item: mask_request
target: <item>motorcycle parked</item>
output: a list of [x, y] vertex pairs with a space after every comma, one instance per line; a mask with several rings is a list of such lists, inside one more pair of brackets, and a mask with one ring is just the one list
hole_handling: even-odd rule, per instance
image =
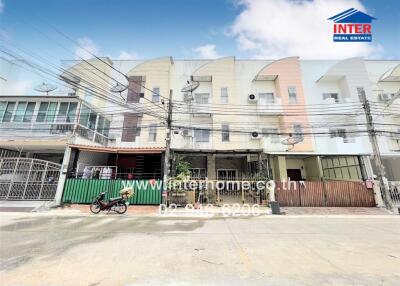
[[101, 211], [114, 211], [118, 213], [119, 214], [124, 214], [127, 210], [127, 205], [126, 201], [127, 201], [129, 197], [133, 195], [133, 189], [131, 188], [126, 188], [122, 190], [121, 189], [120, 194], [121, 196], [116, 198], [112, 198], [106, 202], [105, 197], [106, 192], [101, 192], [95, 199], [90, 206], [90, 211], [95, 214], [97, 214]]

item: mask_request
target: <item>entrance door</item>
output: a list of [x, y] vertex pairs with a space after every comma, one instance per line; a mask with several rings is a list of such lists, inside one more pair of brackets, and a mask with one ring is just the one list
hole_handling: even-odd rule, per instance
[[220, 189], [219, 193], [220, 201], [223, 203], [236, 203], [241, 202], [241, 191], [237, 188], [236, 184], [232, 182], [237, 180], [237, 170], [233, 169], [218, 169], [217, 172], [217, 180], [220, 181], [232, 181], [231, 183], [225, 183], [224, 188]]
[[301, 171], [300, 169], [287, 169], [287, 173], [288, 179], [289, 177], [291, 181], [300, 181], [302, 180]]

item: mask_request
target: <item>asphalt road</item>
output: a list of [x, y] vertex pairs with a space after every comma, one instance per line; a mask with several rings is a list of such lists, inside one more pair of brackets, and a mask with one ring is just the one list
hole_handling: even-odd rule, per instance
[[82, 216], [3, 213], [0, 217], [0, 285], [72, 285], [76, 286], [115, 285], [400, 285], [400, 218], [395, 216], [379, 217], [343, 217], [339, 218], [317, 217], [274, 217], [270, 216], [239, 218], [196, 218], [140, 217], [109, 215], [105, 216]]

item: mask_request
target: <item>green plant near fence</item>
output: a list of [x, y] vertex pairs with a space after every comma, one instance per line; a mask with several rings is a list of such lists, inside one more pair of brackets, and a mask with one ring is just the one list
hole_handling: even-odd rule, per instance
[[90, 179], [67, 179], [64, 187], [63, 198], [63, 203], [71, 203], [86, 204], [91, 203], [100, 192], [106, 192], [106, 199], [107, 199], [119, 196], [119, 191], [127, 186], [132, 186], [135, 191], [133, 196], [128, 199], [130, 204], [143, 205], [156, 205], [161, 203], [162, 182], [158, 180], [152, 182], [148, 180], [112, 180]]

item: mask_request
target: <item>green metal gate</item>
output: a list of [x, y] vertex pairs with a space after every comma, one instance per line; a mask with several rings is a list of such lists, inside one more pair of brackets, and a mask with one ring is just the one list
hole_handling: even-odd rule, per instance
[[91, 203], [100, 192], [106, 192], [106, 199], [119, 196], [119, 191], [123, 188], [128, 186], [133, 188], [135, 191], [133, 196], [129, 200], [129, 204], [142, 205], [156, 205], [161, 203], [162, 181], [160, 180], [112, 180], [90, 179], [67, 179], [64, 188], [63, 197], [62, 201], [65, 203], [73, 203], [84, 204]]

